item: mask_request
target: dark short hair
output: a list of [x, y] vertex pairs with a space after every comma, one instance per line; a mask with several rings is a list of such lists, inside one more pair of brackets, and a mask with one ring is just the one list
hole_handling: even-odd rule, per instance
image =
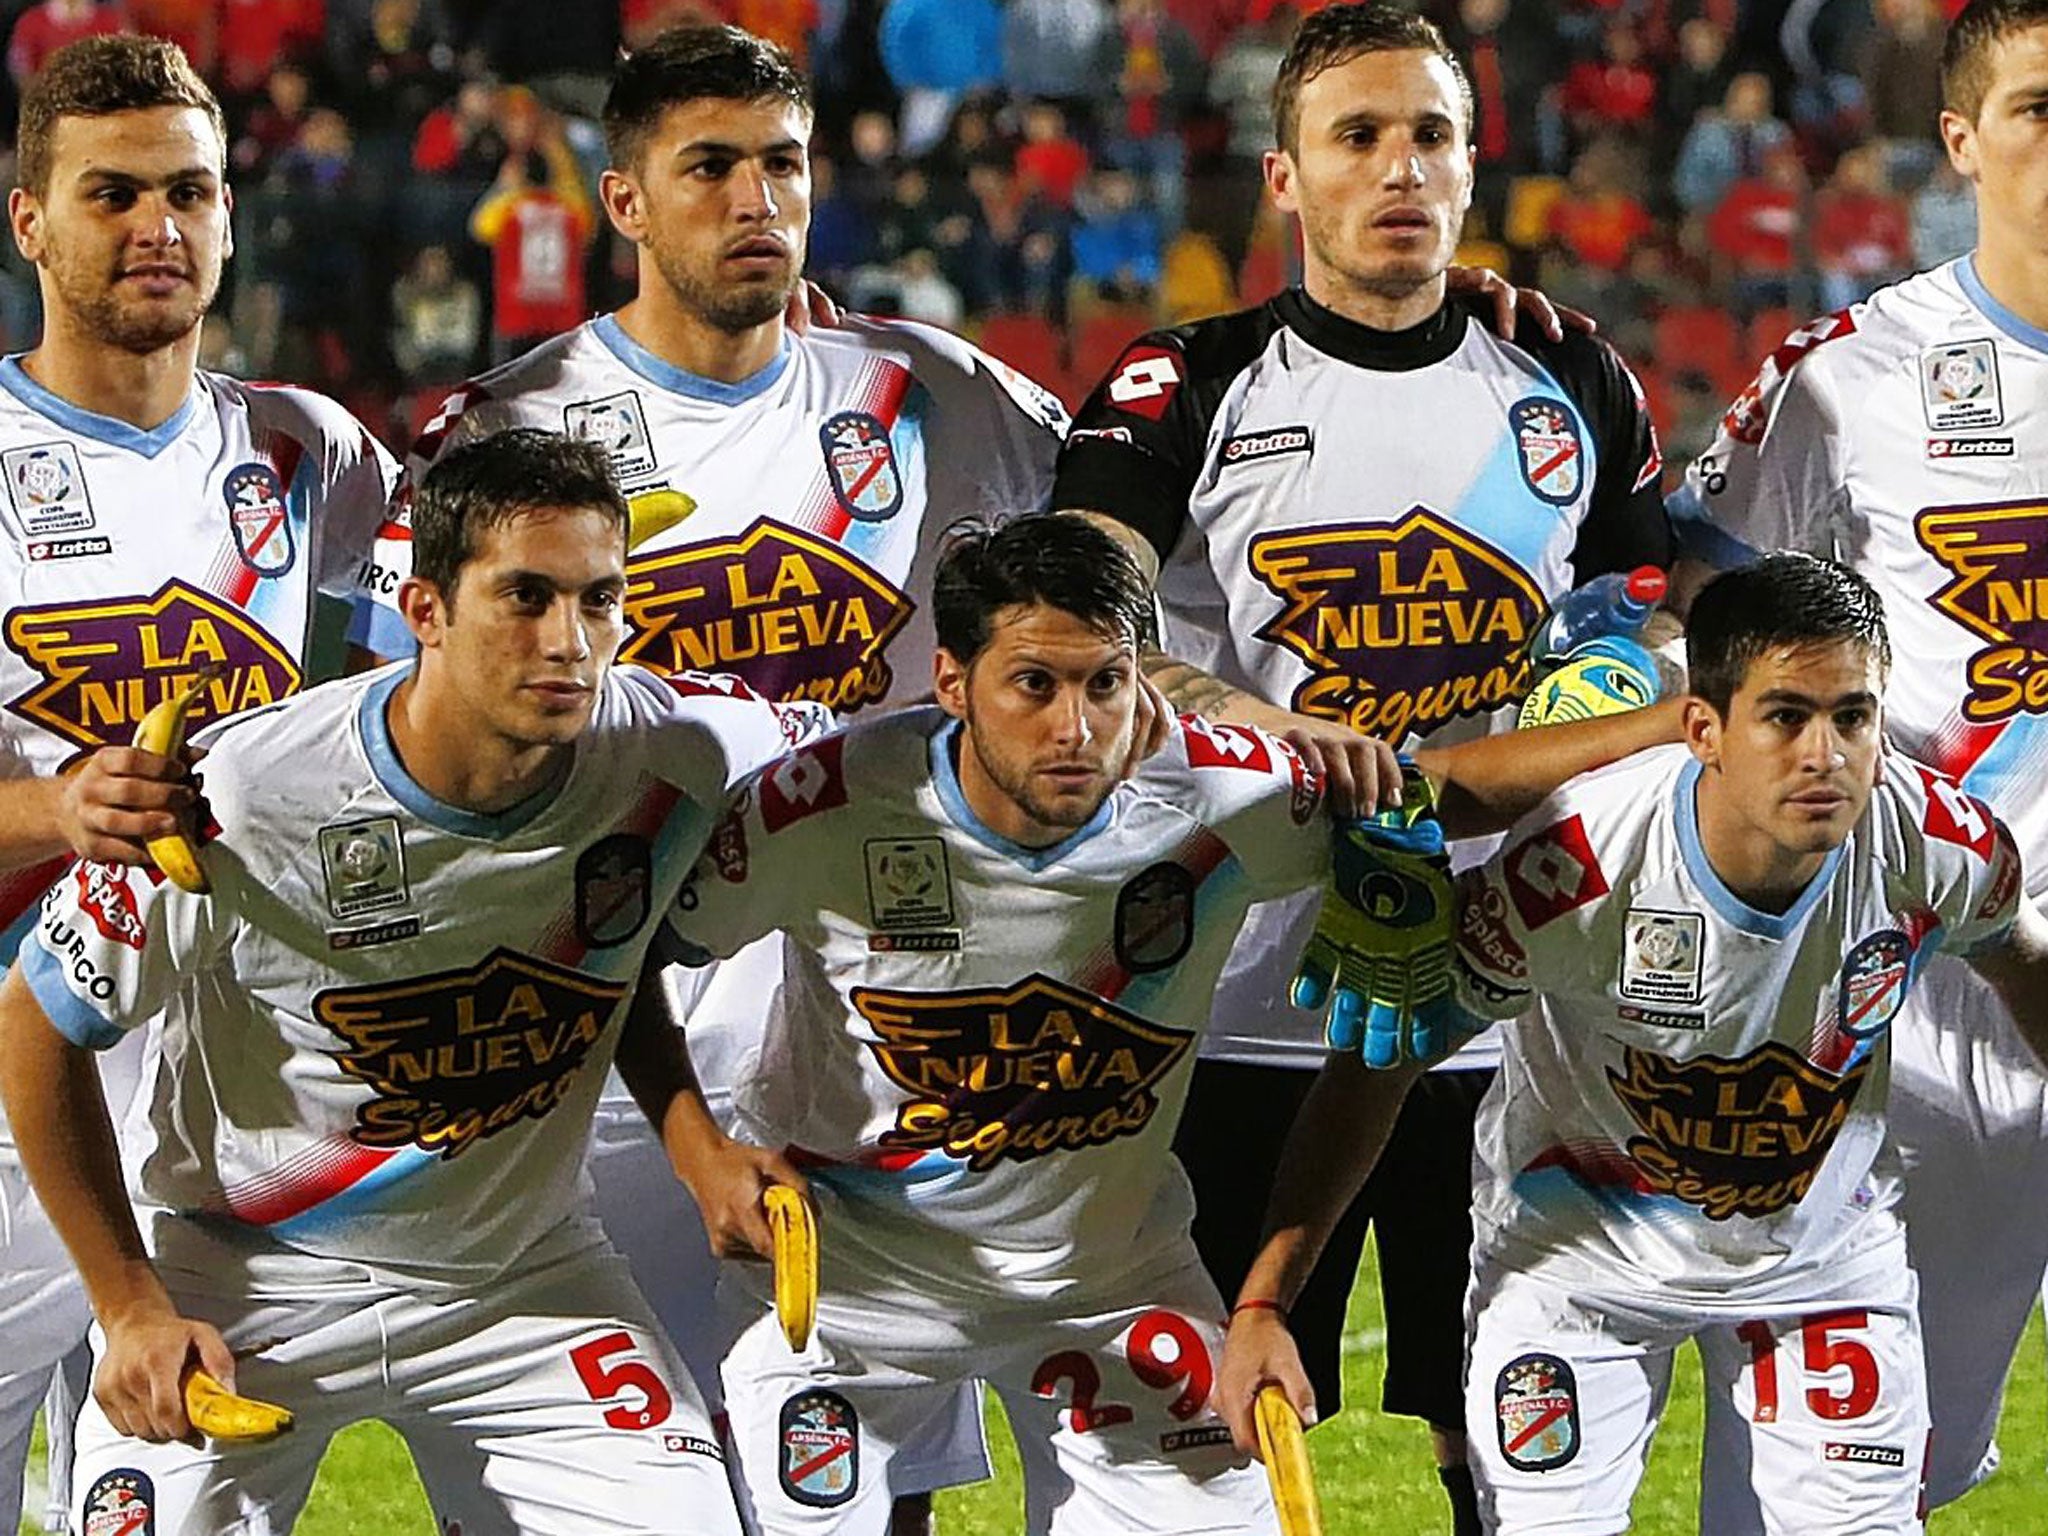
[[997, 522], [964, 522], [949, 529], [934, 573], [933, 616], [936, 643], [964, 665], [971, 664], [990, 642], [997, 614], [1008, 607], [1043, 605], [1062, 611], [1116, 642], [1136, 648], [1149, 631], [1152, 611], [1151, 589], [1132, 558], [1116, 539], [1081, 516], [1039, 513]]
[[591, 509], [606, 514], [617, 526], [622, 542], [627, 534], [630, 512], [611, 470], [608, 455], [596, 444], [560, 433], [516, 427], [455, 448], [430, 468], [415, 488], [410, 509], [414, 576], [433, 585], [451, 603], [461, 569], [475, 556], [483, 534], [522, 515], [549, 508]]
[[1991, 56], [1994, 46], [2016, 33], [2048, 24], [2048, 0], [1971, 0], [1951, 22], [1945, 39], [1941, 67], [1943, 106], [1974, 124], [1978, 119], [1991, 84]]
[[1455, 77], [1463, 110], [1463, 130], [1468, 140], [1473, 130], [1475, 103], [1473, 88], [1463, 65], [1435, 23], [1383, 0], [1368, 3], [1332, 5], [1307, 17], [1295, 33], [1278, 70], [1272, 90], [1272, 112], [1277, 143], [1291, 155], [1299, 152], [1299, 96], [1304, 84], [1323, 72], [1370, 53], [1424, 50], [1444, 60]]
[[635, 168], [662, 117], [672, 107], [707, 98], [745, 102], [780, 99], [810, 117], [814, 109], [808, 81], [783, 48], [734, 26], [682, 26], [665, 31], [648, 44], [625, 57], [616, 70], [601, 115], [612, 167], [623, 169]]
[[162, 107], [192, 107], [207, 113], [221, 145], [224, 171], [228, 130], [220, 103], [176, 44], [160, 38], [124, 34], [93, 36], [68, 44], [53, 53], [22, 95], [17, 136], [17, 183], [37, 198], [48, 196], [56, 123], [64, 117], [98, 117]]
[[1771, 650], [1794, 645], [1845, 643], [1865, 647], [1887, 672], [1892, 662], [1881, 597], [1868, 580], [1842, 563], [1797, 553], [1775, 553], [1715, 577], [1695, 598], [1688, 615], [1686, 642], [1690, 690], [1725, 717], [1752, 664]]

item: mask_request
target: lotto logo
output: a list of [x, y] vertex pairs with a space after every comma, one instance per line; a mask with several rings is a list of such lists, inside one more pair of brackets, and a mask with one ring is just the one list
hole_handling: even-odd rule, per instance
[[833, 737], [781, 760], [759, 783], [759, 800], [762, 823], [767, 833], [775, 833], [809, 814], [847, 804], [847, 793], [841, 766], [844, 738]]
[[1174, 352], [1158, 347], [1140, 346], [1129, 351], [1108, 385], [1107, 394], [1110, 403], [1127, 412], [1155, 421], [1161, 419], [1183, 377]]
[[1509, 894], [1528, 931], [1534, 932], [1555, 919], [1608, 893], [1609, 886], [1593, 853], [1581, 818], [1575, 815], [1525, 841], [1510, 853], [1505, 864]]
[[1993, 852], [1997, 823], [1994, 815], [1986, 804], [1963, 790], [1951, 780], [1915, 763], [1927, 794], [1923, 828], [1929, 836], [1970, 849], [1988, 863]]

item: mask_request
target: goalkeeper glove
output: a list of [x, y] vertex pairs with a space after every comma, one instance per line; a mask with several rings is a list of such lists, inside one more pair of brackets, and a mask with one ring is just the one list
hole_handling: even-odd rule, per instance
[[1433, 790], [1412, 765], [1404, 765], [1402, 806], [1333, 828], [1332, 876], [1315, 929], [1300, 962], [1290, 995], [1296, 1006], [1313, 1009], [1327, 1005], [1326, 1036], [1331, 1049], [1360, 1052], [1367, 1067], [1390, 1068], [1405, 1056], [1422, 1061], [1448, 1053], [1454, 1032], [1468, 1032], [1472, 1021], [1454, 1001], [1450, 931], [1455, 908], [1442, 829], [1435, 815]]

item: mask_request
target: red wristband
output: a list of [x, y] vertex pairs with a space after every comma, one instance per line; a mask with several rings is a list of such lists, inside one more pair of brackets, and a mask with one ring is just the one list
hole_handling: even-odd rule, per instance
[[1278, 1315], [1283, 1322], [1288, 1318], [1288, 1308], [1276, 1300], [1265, 1298], [1254, 1298], [1240, 1301], [1231, 1309], [1230, 1315], [1233, 1319], [1240, 1313], [1248, 1311], [1269, 1311]]

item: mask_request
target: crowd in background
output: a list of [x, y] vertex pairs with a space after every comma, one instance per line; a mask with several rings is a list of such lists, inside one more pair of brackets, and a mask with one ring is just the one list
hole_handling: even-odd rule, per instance
[[[435, 406], [443, 386], [629, 297], [634, 263], [595, 203], [604, 150], [597, 116], [615, 52], [680, 21], [731, 21], [790, 46], [818, 83], [810, 274], [848, 305], [955, 328], [1075, 400], [1138, 329], [1258, 302], [1291, 280], [1294, 234], [1261, 198], [1260, 161], [1272, 138], [1267, 94], [1291, 26], [1318, 0], [612, 0], [38, 0], [8, 8], [8, 89], [16, 92], [58, 45], [94, 31], [141, 29], [178, 39], [222, 97], [230, 118], [236, 257], [205, 343], [208, 367], [311, 384], [341, 398], [396, 445]], [[1969, 248], [1974, 209], [1935, 141], [1943, 0], [1426, 0], [1471, 70], [1477, 101], [1477, 191], [1461, 259], [1494, 267], [1589, 311], [1639, 370], [1675, 463], [1703, 443], [1725, 403], [1794, 323]], [[38, 324], [34, 276], [8, 244], [0, 271], [0, 330], [10, 351], [32, 344]]]

